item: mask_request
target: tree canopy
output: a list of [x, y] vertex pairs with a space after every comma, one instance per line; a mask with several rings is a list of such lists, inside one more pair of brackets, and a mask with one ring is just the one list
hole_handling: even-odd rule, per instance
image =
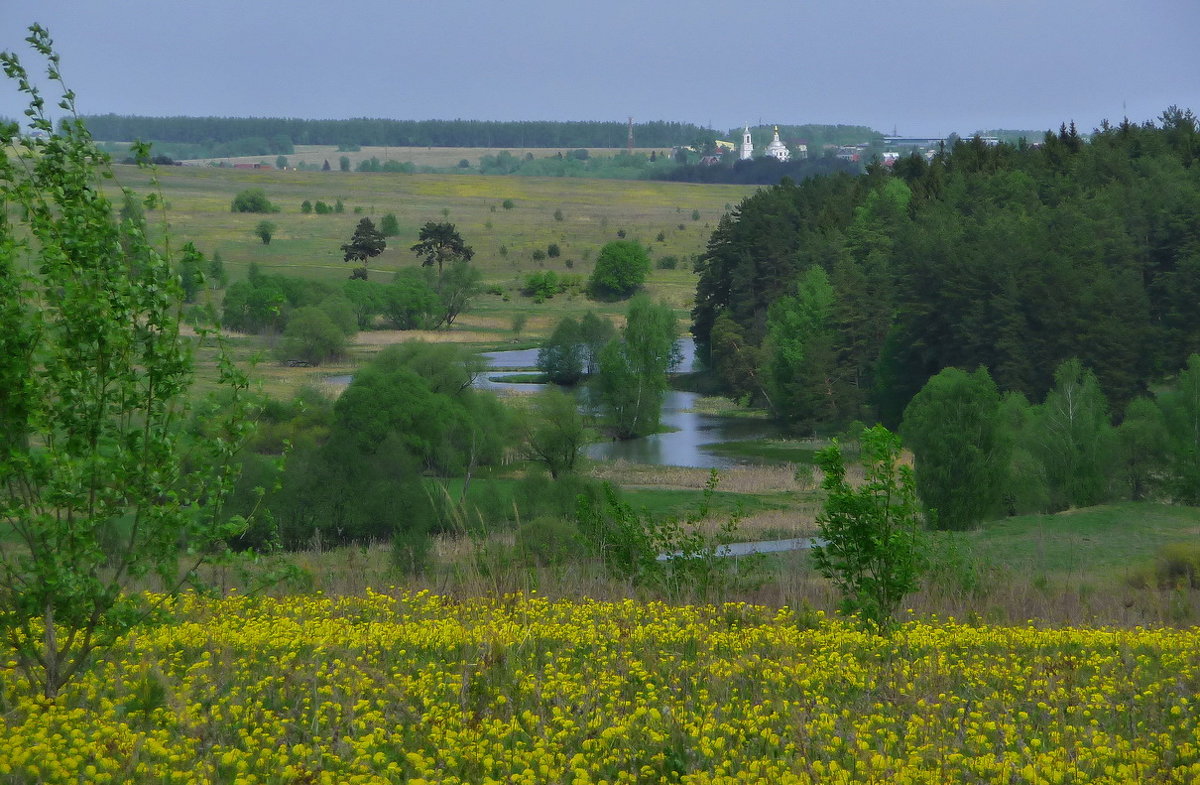
[[474, 257], [474, 251], [466, 244], [453, 223], [428, 221], [420, 228], [418, 242], [411, 246], [411, 250], [422, 259], [422, 266], [437, 266], [439, 280], [442, 275], [443, 267], [447, 262], [462, 261], [468, 262]]
[[366, 264], [368, 260], [381, 254], [386, 248], [387, 244], [383, 234], [379, 231], [369, 217], [363, 217], [359, 222], [349, 242], [341, 246], [345, 262], [360, 262], [362, 274], [358, 277], [365, 278]]
[[631, 240], [618, 240], [607, 243], [598, 254], [589, 283], [589, 289], [593, 296], [604, 299], [623, 299], [632, 295], [644, 282], [650, 270], [650, 261], [646, 249], [638, 242]]

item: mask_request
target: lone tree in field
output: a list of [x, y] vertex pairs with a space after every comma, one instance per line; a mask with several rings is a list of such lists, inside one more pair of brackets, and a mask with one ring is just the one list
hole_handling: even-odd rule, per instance
[[[12, 659], [34, 689], [51, 699], [100, 651], [134, 628], [183, 585], [204, 556], [185, 558], [183, 553], [208, 554], [245, 522], [221, 523], [221, 503], [233, 486], [233, 459], [252, 428], [242, 394], [246, 381], [222, 352], [218, 359], [221, 386], [232, 390], [224, 415], [199, 418], [199, 437], [185, 429], [193, 367], [190, 340], [180, 336], [182, 292], [164, 236], [162, 252], [149, 243], [143, 221], [135, 216], [117, 222], [103, 175], [107, 160], [74, 112], [74, 95], [62, 86], [64, 118], [57, 127], [43, 111], [44, 100], [16, 56], [5, 51], [0, 57], [5, 76], [29, 97], [28, 123], [40, 136], [23, 136], [15, 122], [2, 124], [0, 137], [10, 141], [0, 152], [0, 203], [8, 206], [8, 222], [0, 222], [0, 556], [0, 661]], [[48, 63], [48, 80], [61, 86], [58, 59], [47, 31], [34, 24], [27, 40]], [[153, 597], [125, 589], [154, 575], [162, 591]], [[149, 147], [136, 145], [136, 158], [149, 161]]]
[[411, 247], [412, 251], [421, 258], [423, 267], [437, 265], [439, 282], [442, 277], [444, 263], [459, 261], [470, 261], [474, 255], [473, 249], [466, 245], [453, 223], [429, 221], [425, 223], [420, 229], [418, 242]]
[[355, 268], [350, 277], [367, 279], [367, 260], [381, 254], [386, 247], [386, 240], [383, 235], [374, 225], [370, 218], [364, 217], [359, 222], [351, 239], [348, 243], [340, 246], [344, 253], [344, 261], [348, 262], [355, 261], [361, 262], [361, 266]]
[[631, 240], [618, 240], [606, 244], [599, 253], [588, 286], [591, 296], [601, 299], [616, 300], [628, 298], [643, 284], [650, 270], [650, 261], [647, 252], [638, 242]]

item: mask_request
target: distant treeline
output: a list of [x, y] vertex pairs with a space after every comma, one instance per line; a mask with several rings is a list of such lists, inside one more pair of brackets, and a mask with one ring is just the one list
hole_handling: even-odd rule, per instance
[[[731, 163], [724, 162], [715, 165], [697, 164], [682, 165], [671, 169], [648, 175], [653, 179], [685, 182], [739, 184], [778, 185], [785, 177], [798, 182], [810, 177], [840, 173], [858, 174], [862, 169], [861, 164], [830, 157], [780, 162], [771, 157], [761, 157], [753, 160], [737, 160]], [[736, 156], [731, 152], [726, 158]]]
[[[150, 117], [107, 114], [82, 117], [95, 139], [109, 141], [128, 141], [136, 139], [155, 142], [196, 144], [208, 147], [249, 139], [267, 140], [275, 148], [252, 154], [290, 154], [290, 146], [311, 144], [375, 146], [620, 148], [627, 146], [628, 124], [617, 121], [567, 121], [396, 120], [365, 118], [338, 120], [319, 120], [288, 118], [170, 117]], [[714, 135], [714, 131], [689, 123], [657, 121], [634, 124], [636, 147], [668, 147], [691, 144]]]

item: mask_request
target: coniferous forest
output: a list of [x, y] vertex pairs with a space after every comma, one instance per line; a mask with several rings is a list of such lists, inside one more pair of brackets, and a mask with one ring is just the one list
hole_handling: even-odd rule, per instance
[[720, 223], [703, 254], [692, 327], [697, 340], [709, 347], [714, 371], [728, 390], [755, 398], [805, 431], [816, 424], [876, 418], [895, 426], [912, 396], [940, 369], [986, 367], [1000, 388], [1038, 401], [1052, 385], [1056, 366], [1075, 357], [1094, 372], [1115, 411], [1179, 369], [1200, 344], [1200, 170], [1193, 165], [1200, 143], [1193, 114], [1170, 108], [1159, 123], [1104, 125], [1086, 143], [1073, 127], [1047, 134], [1040, 144], [987, 146], [977, 139], [960, 143], [929, 161], [917, 156], [899, 160], [892, 171], [874, 166], [863, 176], [837, 175], [781, 184], [750, 197]]

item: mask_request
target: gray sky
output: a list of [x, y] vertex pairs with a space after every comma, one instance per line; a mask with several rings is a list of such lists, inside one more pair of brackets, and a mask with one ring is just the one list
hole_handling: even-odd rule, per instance
[[[63, 73], [83, 113], [425, 119], [667, 120], [698, 123], [724, 129], [747, 122], [861, 124], [886, 132], [936, 136], [994, 128], [1047, 129], [1072, 120], [1085, 132], [1107, 119], [1153, 120], [1171, 103], [1200, 112], [1200, 3], [1195, 0], [750, 0], [715, 3], [710, 0], [615, 0], [581, 3], [570, 0], [318, 0], [0, 0], [0, 49], [18, 52], [28, 68], [36, 63], [22, 39], [32, 21], [48, 27], [62, 56]], [[12, 89], [0, 89], [0, 115], [16, 118], [24, 107]]]

